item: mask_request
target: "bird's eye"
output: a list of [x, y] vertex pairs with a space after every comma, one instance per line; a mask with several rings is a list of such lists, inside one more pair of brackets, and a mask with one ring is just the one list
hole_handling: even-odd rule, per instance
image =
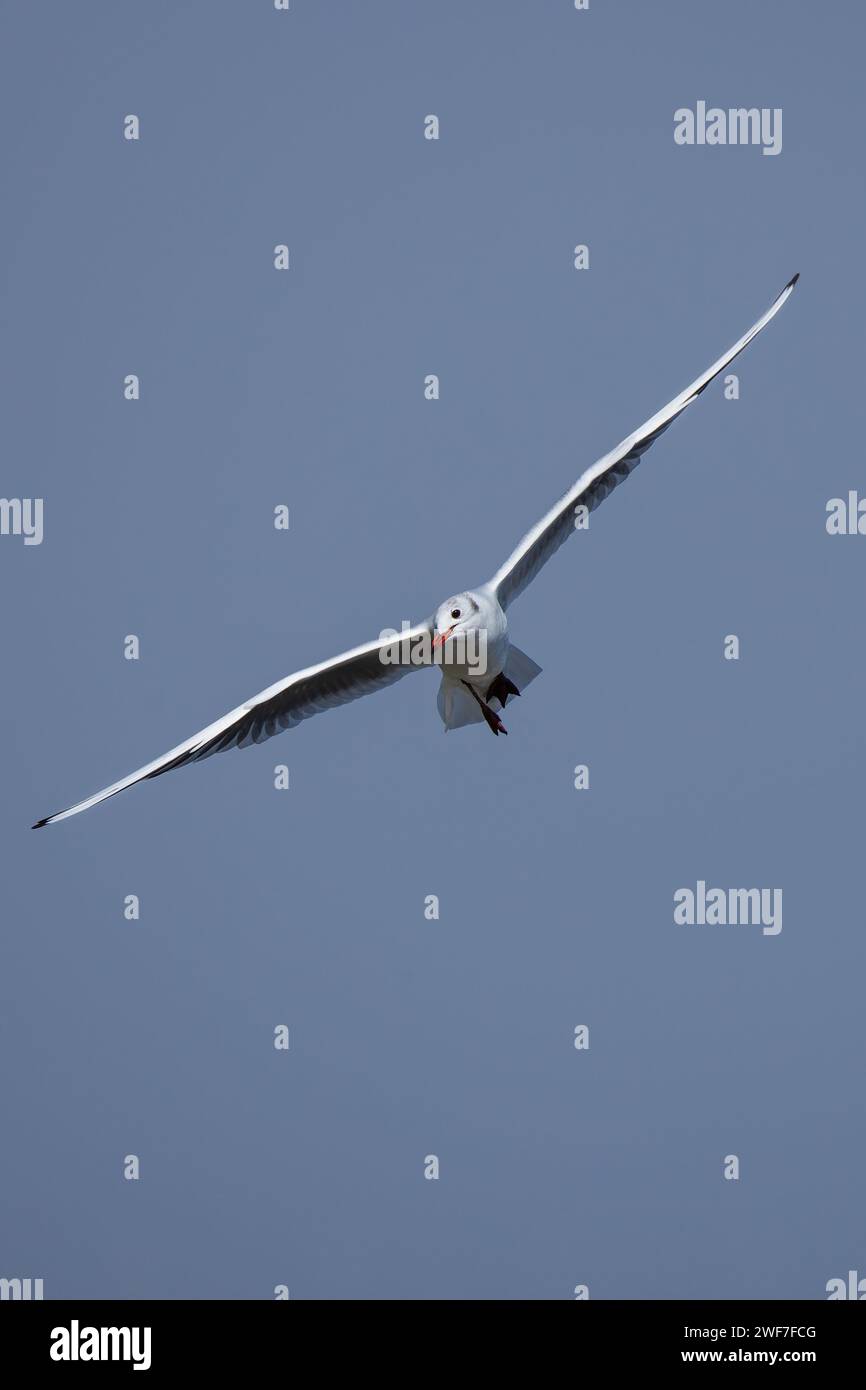
[[459, 608], [454, 608], [456, 609], [451, 610], [451, 617], [454, 619], [459, 619], [461, 615], [461, 612]]

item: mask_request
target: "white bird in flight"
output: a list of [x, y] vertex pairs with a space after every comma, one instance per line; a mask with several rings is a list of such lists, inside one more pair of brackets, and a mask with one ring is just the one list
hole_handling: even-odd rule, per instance
[[147, 765], [69, 808], [37, 821], [35, 829], [69, 818], [138, 783], [232, 747], [259, 743], [317, 713], [383, 689], [417, 668], [434, 663], [441, 666], [442, 676], [437, 703], [446, 730], [484, 721], [495, 735], [508, 733], [498, 715], [510, 695], [518, 696], [542, 669], [509, 640], [506, 611], [575, 528], [576, 509], [592, 510], [633, 471], [648, 448], [775, 316], [791, 294], [800, 275], [794, 275], [769, 308], [737, 342], [687, 388], [586, 471], [528, 533], [488, 583], [448, 598], [428, 619], [397, 636], [389, 634], [277, 682]]

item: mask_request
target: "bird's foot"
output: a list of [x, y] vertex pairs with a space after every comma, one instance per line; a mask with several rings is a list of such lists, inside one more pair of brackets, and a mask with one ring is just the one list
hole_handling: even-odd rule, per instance
[[500, 672], [491, 683], [486, 693], [486, 697], [488, 701], [494, 698], [498, 699], [502, 708], [505, 708], [508, 695], [520, 696], [520, 692], [516, 686], [504, 673]]
[[508, 732], [498, 715], [490, 706], [482, 702], [482, 712], [489, 727], [495, 735], [503, 734], [507, 735]]
[[508, 732], [498, 715], [477, 693], [467, 680], [463, 682], [477, 701], [481, 709], [484, 719], [493, 733], [497, 736], [501, 733], [507, 735]]

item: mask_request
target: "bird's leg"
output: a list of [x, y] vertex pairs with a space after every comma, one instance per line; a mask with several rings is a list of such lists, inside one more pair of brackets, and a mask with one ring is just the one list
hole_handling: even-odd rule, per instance
[[468, 681], [464, 680], [463, 683], [470, 691], [479, 704], [485, 720], [493, 733], [498, 736], [501, 733], [507, 735], [507, 730], [499, 718], [497, 714], [478, 694]]
[[508, 695], [520, 696], [520, 691], [504, 673], [500, 672], [492, 682], [487, 691], [486, 698], [489, 702], [492, 698], [497, 698], [504, 709]]

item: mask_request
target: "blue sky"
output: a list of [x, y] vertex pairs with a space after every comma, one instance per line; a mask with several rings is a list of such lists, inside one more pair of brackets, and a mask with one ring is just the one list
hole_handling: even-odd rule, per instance
[[[3, 916], [3, 1276], [43, 1277], [46, 1297], [268, 1297], [283, 1283], [295, 1298], [558, 1299], [586, 1283], [592, 1297], [823, 1297], [827, 1280], [866, 1263], [863, 1218], [862, 603], [866, 539], [826, 535], [826, 502], [866, 485], [862, 454], [862, 14], [795, 3], [518, 3], [231, 4], [19, 7], [3, 55], [3, 496], [44, 498], [44, 543], [0, 536], [6, 634]], [[482, 725], [443, 736], [430, 672], [252, 749], [172, 774], [36, 836], [30, 822], [129, 772], [286, 673], [429, 613], [447, 595], [484, 580], [577, 473], [678, 392], [752, 322], [796, 270], [803, 278], [790, 304], [738, 362], [739, 400], [710, 389], [551, 563], [510, 614], [513, 637], [544, 669], [495, 740]], [[784, 110], [783, 151], [675, 145], [674, 110], [699, 102]], [[784, 928], [675, 926], [673, 893], [698, 883], [784, 890]], [[140, 115], [140, 141], [121, 138], [126, 114]], [[126, 374], [140, 375], [141, 400], [123, 400]], [[123, 1181], [126, 1154], [140, 1156], [140, 1181]], [[123, 660], [125, 635], [140, 637], [141, 660]], [[278, 243], [290, 245], [290, 271], [272, 269]], [[590, 269], [573, 270], [574, 245], [589, 245]], [[723, 660], [725, 635], [739, 635], [740, 660]], [[288, 1053], [272, 1048], [277, 1024], [291, 1028]], [[289, 532], [271, 526], [279, 503], [291, 507]], [[740, 1180], [722, 1179], [727, 1154], [740, 1156]], [[574, 791], [575, 765], [590, 767], [590, 790]], [[427, 114], [440, 116], [440, 140], [422, 138]], [[440, 400], [423, 399], [427, 374], [440, 375]], [[126, 895], [140, 897], [140, 921], [123, 919]], [[290, 790], [273, 789], [278, 763], [290, 767]]]

